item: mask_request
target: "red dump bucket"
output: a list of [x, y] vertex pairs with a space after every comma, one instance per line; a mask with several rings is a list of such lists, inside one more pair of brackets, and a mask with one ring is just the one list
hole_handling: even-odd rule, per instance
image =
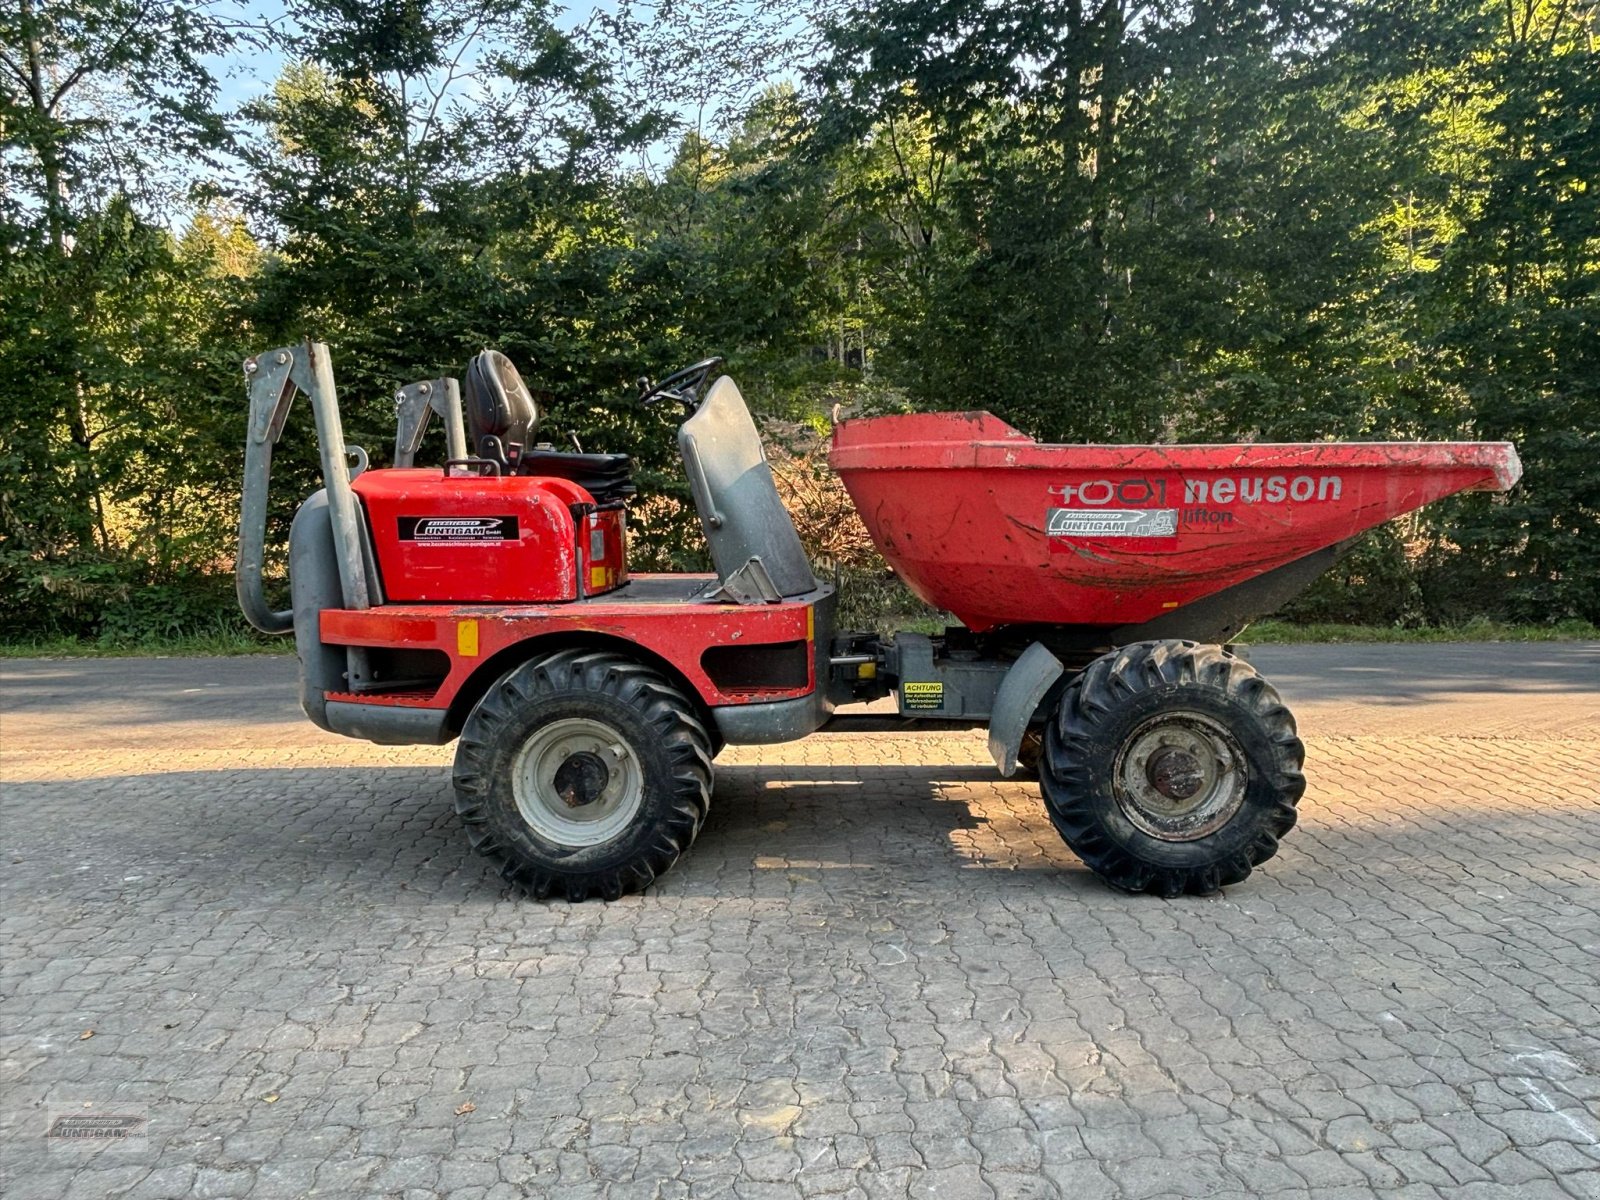
[[1333, 443], [1145, 446], [1040, 444], [986, 412], [905, 415], [846, 421], [835, 427], [830, 463], [840, 475], [879, 549], [918, 596], [977, 630], [1015, 623], [1118, 625], [1143, 622], [1245, 581], [1445, 496], [1468, 490], [1504, 491], [1520, 478], [1521, 466], [1510, 443]]

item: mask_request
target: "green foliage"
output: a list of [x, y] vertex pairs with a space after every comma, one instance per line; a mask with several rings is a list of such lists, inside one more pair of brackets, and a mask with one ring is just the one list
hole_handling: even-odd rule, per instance
[[121, 198], [76, 221], [72, 254], [60, 257], [48, 246], [26, 246], [0, 261], [0, 282], [8, 296], [0, 320], [0, 387], [10, 399], [0, 415], [0, 612], [14, 629], [90, 630], [133, 586], [224, 563], [232, 530], [225, 514], [236, 502], [243, 413], [216, 403], [217, 394], [232, 390], [237, 332], [217, 326], [214, 305], [232, 296], [239, 280], [219, 272], [211, 258], [141, 221]]
[[1357, 5], [1223, 3], [1138, 10], [1117, 1], [1101, 7], [868, 0], [831, 29], [832, 56], [819, 66], [818, 140], [839, 166], [840, 193], [861, 213], [864, 315], [882, 372], [924, 407], [987, 407], [1024, 429], [1059, 440], [1278, 440], [1332, 437], [1510, 438], [1526, 464], [1525, 483], [1508, 498], [1474, 497], [1439, 507], [1409, 526], [1404, 547], [1392, 530], [1367, 539], [1348, 564], [1291, 610], [1305, 618], [1410, 621], [1493, 612], [1528, 621], [1600, 614], [1600, 295], [1600, 58], [1588, 11], [1538, 0], [1460, 5], [1397, 0]]
[[172, 638], [144, 639], [132, 641], [87, 640], [65, 636], [33, 635], [0, 642], [0, 658], [232, 656], [247, 655], [270, 655], [291, 656], [295, 653], [292, 639], [266, 637], [246, 627], [237, 627], [232, 614], [212, 613], [205, 627]]
[[[1298, 619], [1405, 627], [1491, 616], [1534, 622], [1600, 618], [1600, 67], [1589, 9], [1541, 0], [1346, 0], [1158, 6], [860, 0], [829, 26], [800, 88], [772, 81], [817, 44], [798, 11], [677, 5], [649, 24], [626, 2], [574, 30], [544, 0], [295, 0], [279, 31], [223, 25], [208, 4], [26, 3], [0, 20], [0, 460], [0, 614], [13, 632], [130, 644], [176, 636], [235, 637], [226, 590], [245, 414], [238, 365], [246, 353], [312, 335], [333, 345], [348, 436], [386, 462], [396, 385], [449, 372], [487, 344], [507, 350], [546, 399], [546, 438], [634, 454], [643, 494], [632, 518], [636, 567], [695, 568], [705, 561], [666, 415], [635, 403], [634, 380], [722, 353], [760, 413], [819, 431], [835, 403], [856, 412], [985, 407], [1039, 436], [1069, 440], [1511, 438], [1527, 469], [1511, 497], [1465, 496], [1373, 534], [1289, 611]], [[219, 111], [207, 56], [270, 40], [289, 59], [281, 79], [235, 114]], [[319, 473], [308, 421], [293, 419], [277, 457], [273, 544]], [[845, 601], [860, 618], [924, 619], [890, 582], [854, 562]], [[739, 102], [708, 121], [719, 88]]]
[[1530, 643], [1593, 640], [1600, 638], [1600, 628], [1584, 620], [1570, 619], [1553, 624], [1509, 624], [1478, 617], [1464, 623], [1413, 627], [1308, 623], [1273, 620], [1252, 624], [1240, 638], [1246, 644], [1343, 643], [1385, 643], [1390, 644], [1492, 642]]
[[160, 646], [195, 637], [248, 638], [252, 636], [233, 602], [231, 577], [218, 573], [160, 574], [131, 554], [114, 559], [82, 555], [46, 564], [31, 558], [0, 554], [0, 584], [5, 598], [0, 614], [10, 642], [46, 639], [85, 643], [106, 647]]
[[1403, 521], [1385, 525], [1364, 534], [1336, 566], [1283, 609], [1284, 618], [1293, 622], [1399, 627], [1420, 625], [1424, 620], [1424, 600], [1402, 533]]
[[1560, 615], [1600, 618], [1600, 312], [1600, 59], [1590, 13], [1526, 0], [1504, 6], [1505, 25], [1461, 73], [1461, 87], [1473, 100], [1481, 174], [1457, 182], [1444, 198], [1462, 231], [1446, 248], [1426, 296], [1426, 345], [1441, 358], [1440, 385], [1458, 422], [1485, 436], [1514, 440], [1526, 466], [1525, 482], [1508, 504], [1463, 504], [1443, 528], [1443, 535], [1478, 562], [1496, 562], [1508, 584], [1500, 604], [1507, 615], [1524, 620]]

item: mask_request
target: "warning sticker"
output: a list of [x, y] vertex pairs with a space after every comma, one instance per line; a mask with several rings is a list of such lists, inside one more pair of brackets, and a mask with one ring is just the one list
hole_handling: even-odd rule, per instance
[[919, 709], [924, 710], [942, 708], [944, 703], [944, 684], [940, 682], [907, 682], [902, 683], [902, 707], [907, 710]]
[[454, 517], [402, 517], [398, 519], [400, 540], [426, 544], [468, 544], [495, 543], [518, 540], [519, 530], [517, 518], [513, 516]]

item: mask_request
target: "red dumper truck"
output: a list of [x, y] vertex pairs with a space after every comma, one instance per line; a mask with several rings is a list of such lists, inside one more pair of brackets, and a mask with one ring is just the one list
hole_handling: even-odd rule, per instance
[[[344, 443], [328, 348], [312, 341], [259, 355], [245, 363], [251, 398], [237, 572], [240, 606], [257, 629], [296, 638], [303, 710], [323, 730], [384, 744], [455, 744], [454, 804], [475, 849], [500, 861], [505, 878], [536, 897], [613, 898], [648, 886], [692, 846], [711, 801], [715, 757], [726, 744], [777, 743], [848, 725], [842, 708], [893, 696], [904, 719], [985, 727], [999, 774], [1036, 773], [1047, 814], [1070, 848], [1107, 883], [1130, 892], [1205, 893], [1246, 879], [1296, 823], [1304, 750], [1278, 692], [1229, 646], [1246, 625], [1306, 588], [1362, 531], [1455, 492], [1511, 488], [1521, 468], [1509, 443], [1341, 443], [1206, 445], [1043, 445], [985, 412], [943, 412], [839, 421], [829, 457], [881, 553], [917, 595], [960, 622], [938, 635], [837, 630], [834, 588], [816, 576], [776, 489], [757, 429], [735, 384], [711, 358], [640, 389], [642, 402], [676, 413], [678, 448], [715, 571], [704, 574], [632, 574], [626, 555], [631, 466], [627, 455], [569, 452], [539, 441], [540, 411], [512, 363], [492, 349], [474, 357], [463, 377], [421, 381], [399, 390], [395, 467], [369, 469], [367, 454]], [[306, 394], [316, 423], [324, 487], [300, 504], [289, 538], [290, 609], [274, 612], [263, 598], [263, 568], [272, 450], [298, 393]], [[438, 467], [412, 465], [431, 415], [443, 420], [448, 459]]]

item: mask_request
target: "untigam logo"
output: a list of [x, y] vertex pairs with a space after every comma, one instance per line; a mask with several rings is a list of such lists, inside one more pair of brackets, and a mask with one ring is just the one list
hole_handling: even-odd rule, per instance
[[399, 517], [399, 536], [402, 541], [410, 541], [421, 544], [469, 544], [496, 543], [518, 539], [518, 524], [515, 516], [487, 516], [479, 517]]
[[1136, 537], [1149, 538], [1173, 536], [1177, 531], [1177, 512], [1173, 509], [1080, 509], [1052, 508], [1048, 511], [1047, 535], [1053, 537]]

